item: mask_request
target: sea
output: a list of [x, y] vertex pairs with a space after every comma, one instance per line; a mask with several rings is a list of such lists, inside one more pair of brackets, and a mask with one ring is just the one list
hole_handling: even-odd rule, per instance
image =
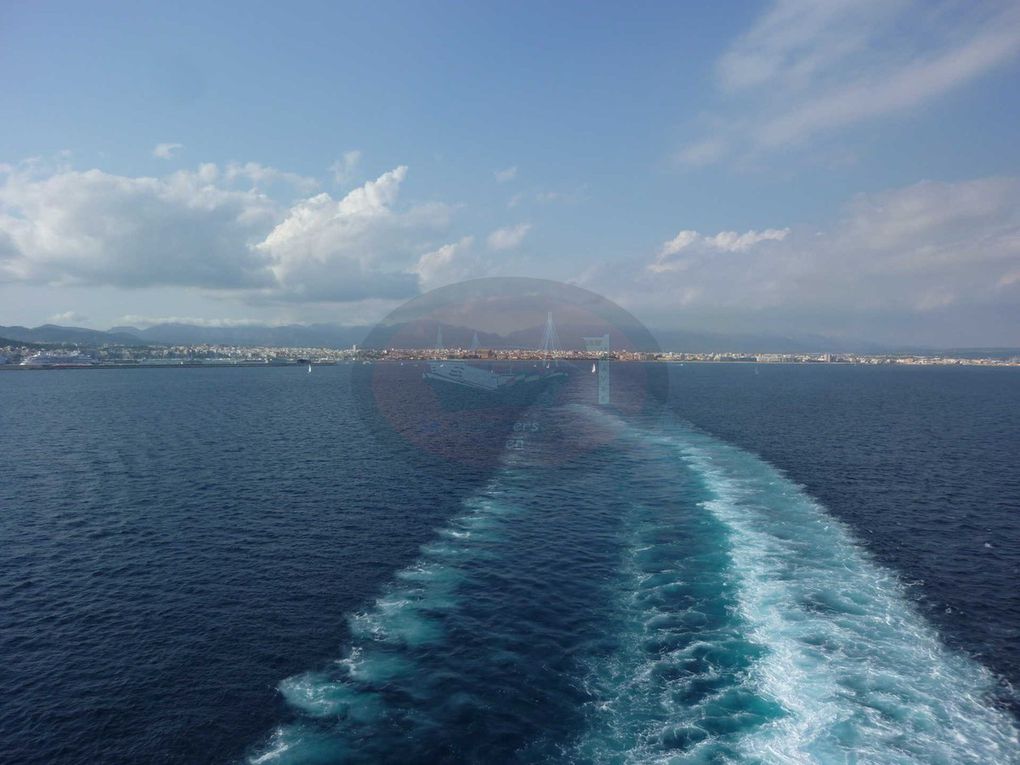
[[560, 388], [494, 411], [466, 401], [462, 409], [404, 393], [423, 376], [421, 365], [388, 363], [303, 367], [57, 370], [0, 372], [0, 763], [252, 763], [686, 763], [991, 764], [1020, 762], [1020, 368], [742, 364], [615, 365], [612, 392], [644, 392], [642, 400], [594, 396], [594, 368], [573, 368]]

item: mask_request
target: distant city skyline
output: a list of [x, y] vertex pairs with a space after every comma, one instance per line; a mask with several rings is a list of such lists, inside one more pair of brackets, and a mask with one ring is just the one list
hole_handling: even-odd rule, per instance
[[521, 3], [506, 7], [311, 3], [295, 9], [189, 4], [169, 8], [54, 2], [4, 8], [0, 33], [5, 131], [0, 139], [0, 325], [146, 326], [171, 321], [210, 326], [325, 322], [368, 326], [421, 291], [478, 276], [531, 276], [575, 283], [618, 302], [651, 327], [722, 333], [788, 333], [937, 347], [1020, 346], [1020, 6], [1013, 2], [910, 2], [781, 0], [699, 7]]

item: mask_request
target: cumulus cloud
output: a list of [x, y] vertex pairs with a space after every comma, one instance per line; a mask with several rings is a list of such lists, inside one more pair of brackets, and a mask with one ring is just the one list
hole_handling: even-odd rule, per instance
[[531, 228], [531, 224], [526, 223], [522, 223], [514, 226], [501, 228], [497, 229], [490, 233], [487, 239], [487, 244], [490, 249], [498, 251], [510, 250], [518, 248]]
[[117, 176], [97, 170], [61, 170], [47, 176], [30, 169], [9, 174], [0, 190], [0, 228], [14, 252], [0, 262], [0, 280], [58, 284], [106, 284], [122, 287], [140, 287], [160, 285], [202, 286], [215, 288], [267, 285], [271, 276], [261, 255], [250, 247], [276, 216], [272, 201], [253, 190], [229, 190], [215, 185], [216, 167], [207, 165], [195, 171], [182, 171], [163, 178]]
[[152, 153], [154, 157], [167, 160], [173, 158], [178, 152], [184, 148], [183, 144], [177, 143], [159, 143], [154, 148]]
[[494, 176], [498, 183], [506, 183], [515, 179], [517, 175], [518, 170], [517, 166], [512, 166], [501, 170], [495, 171]]
[[342, 158], [333, 163], [329, 169], [332, 172], [335, 184], [339, 186], [346, 186], [353, 181], [357, 168], [360, 163], [362, 155], [361, 150], [351, 150], [344, 153]]
[[[587, 275], [585, 283], [641, 310], [645, 316], [674, 321], [724, 316], [750, 330], [767, 324], [774, 329], [845, 333], [850, 326], [866, 336], [899, 338], [909, 325], [915, 336], [937, 340], [936, 332], [951, 333], [953, 326], [970, 322], [975, 341], [981, 331], [1020, 332], [1020, 178], [986, 178], [954, 183], [928, 181], [881, 193], [856, 196], [845, 205], [838, 220], [820, 231], [806, 226], [708, 234], [682, 229], [642, 263], [610, 264]], [[640, 274], [628, 284], [619, 277], [626, 273]], [[998, 316], [999, 326], [988, 327], [988, 316]]]
[[408, 168], [400, 166], [336, 199], [325, 193], [282, 203], [262, 188], [280, 182], [289, 186], [307, 187], [299, 176], [254, 163], [221, 166], [207, 164], [159, 178], [125, 176], [29, 163], [10, 170], [0, 182], [0, 282], [64, 285], [106, 285], [123, 288], [182, 286], [233, 294], [249, 302], [333, 302], [407, 298], [418, 291], [420, 252], [448, 227], [452, 208], [439, 202], [398, 207], [397, 198]]
[[922, 0], [836, 0], [774, 0], [746, 33], [739, 37], [717, 62], [719, 101], [711, 137], [691, 142], [676, 155], [679, 162], [692, 165], [710, 164], [734, 153], [748, 153], [799, 144], [818, 135], [914, 108], [937, 98], [1012, 60], [1020, 51], [1020, 6], [1009, 2], [948, 0], [936, 9]]
[[400, 166], [352, 191], [338, 201], [325, 193], [303, 200], [291, 207], [284, 219], [254, 248], [268, 257], [276, 285], [271, 294], [275, 298], [291, 300], [356, 300], [369, 297], [396, 298], [409, 297], [417, 292], [418, 278], [412, 267], [416, 260], [414, 254], [422, 238], [447, 227], [450, 211], [447, 206], [437, 204], [417, 206], [399, 213], [393, 207], [407, 172], [406, 166]]
[[456, 242], [443, 245], [422, 255], [419, 259], [415, 270], [419, 275], [423, 289], [429, 289], [456, 282], [479, 275], [481, 263], [474, 250], [474, 236], [466, 236]]

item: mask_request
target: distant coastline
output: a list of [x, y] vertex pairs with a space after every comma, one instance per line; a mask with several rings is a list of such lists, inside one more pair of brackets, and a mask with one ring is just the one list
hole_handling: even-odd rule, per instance
[[[342, 364], [448, 361], [487, 363], [505, 363], [552, 360], [571, 362], [611, 361], [615, 363], [722, 364], [789, 365], [928, 366], [1020, 367], [1020, 359], [981, 357], [969, 358], [909, 355], [688, 353], [680, 352], [652, 353], [559, 351], [549, 354], [525, 350], [502, 350], [481, 353], [453, 350], [442, 352], [423, 349], [398, 349], [343, 351], [339, 352], [326, 349], [272, 349], [279, 354], [269, 358], [194, 357], [190, 358], [150, 358], [122, 361], [94, 359], [89, 362], [24, 364], [22, 360], [0, 364], [0, 371], [13, 371], [198, 368], [214, 367], [247, 368], [331, 366]], [[332, 355], [312, 354], [311, 350]]]

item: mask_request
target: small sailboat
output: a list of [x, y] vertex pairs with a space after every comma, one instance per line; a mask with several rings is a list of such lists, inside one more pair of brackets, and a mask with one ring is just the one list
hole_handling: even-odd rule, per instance
[[307, 373], [310, 374], [311, 374], [312, 370], [312, 366], [309, 362], [307, 369]]
[[596, 363], [593, 362], [592, 366], [591, 373], [596, 373]]

